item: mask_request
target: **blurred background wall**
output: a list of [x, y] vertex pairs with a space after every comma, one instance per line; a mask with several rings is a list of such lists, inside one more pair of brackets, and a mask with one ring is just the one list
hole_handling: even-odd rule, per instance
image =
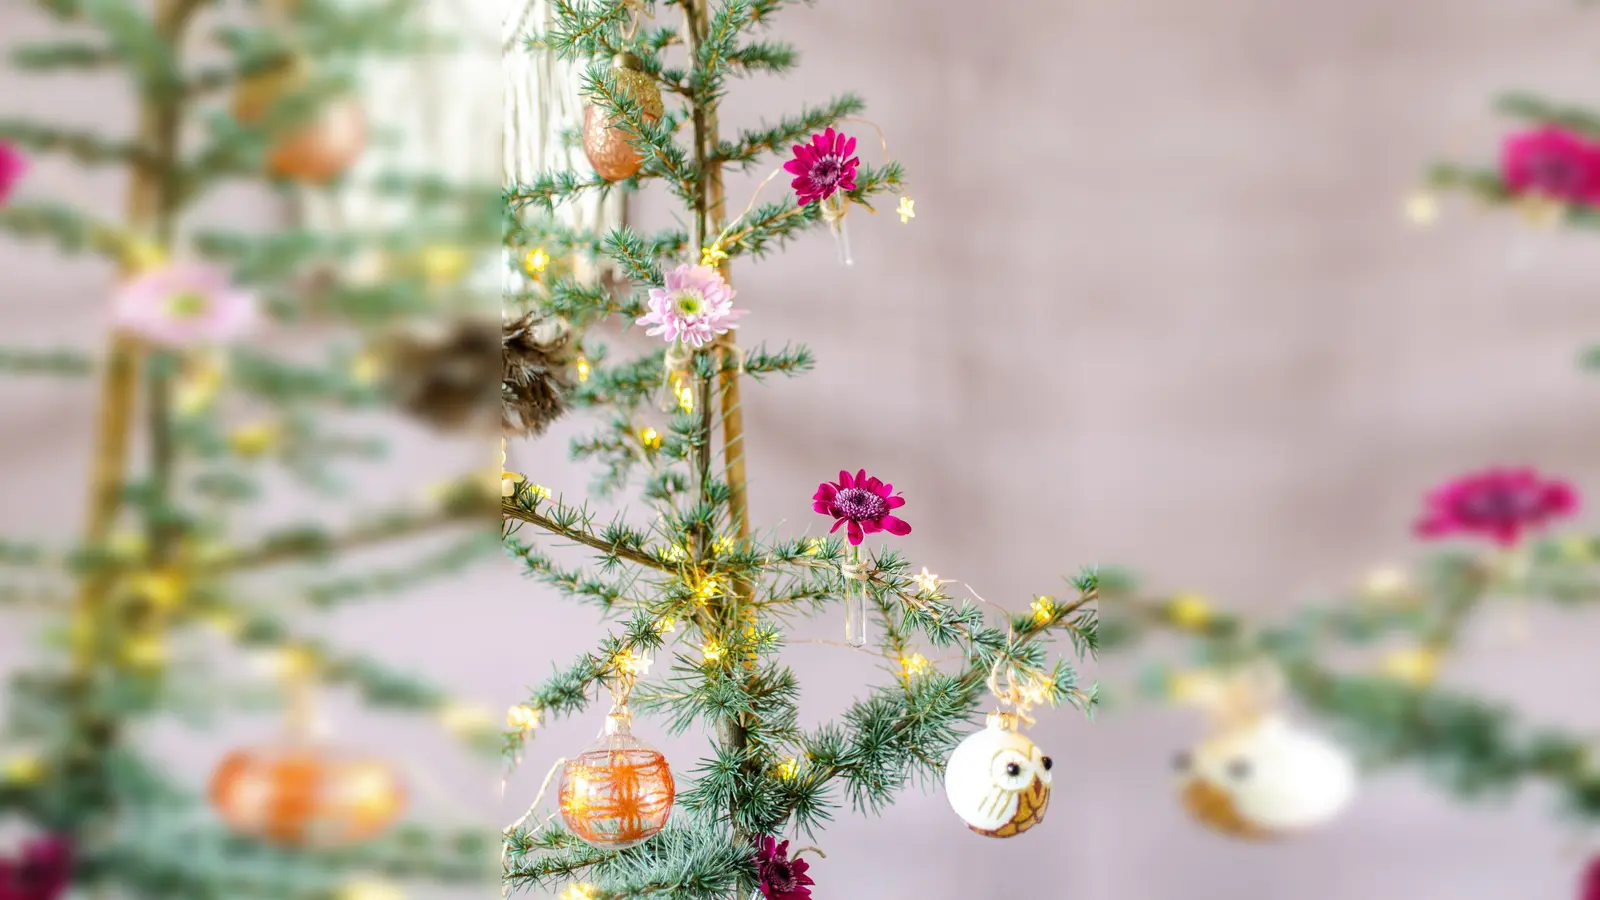
[[[1585, 99], [1599, 70], [1590, 39], [1600, 20], [1565, 1], [1215, 0], [1200, 5], [1143, 0], [968, 4], [944, 0], [827, 0], [785, 12], [776, 23], [806, 54], [797, 78], [734, 83], [726, 119], [750, 123], [848, 88], [860, 91], [910, 172], [919, 218], [904, 228], [890, 214], [851, 217], [858, 265], [844, 270], [821, 235], [760, 266], [736, 269], [745, 343], [803, 341], [818, 352], [816, 374], [757, 388], [745, 399], [757, 524], [816, 535], [827, 524], [808, 509], [816, 483], [842, 467], [867, 467], [905, 491], [911, 559], [1014, 608], [1084, 564], [1128, 564], [1159, 587], [1197, 589], [1224, 606], [1271, 614], [1416, 554], [1408, 530], [1422, 489], [1462, 468], [1525, 461], [1600, 487], [1598, 384], [1576, 370], [1576, 353], [1596, 335], [1590, 245], [1455, 206], [1428, 232], [1406, 225], [1398, 210], [1422, 163], [1439, 153], [1487, 159], [1505, 125], [1488, 111], [1492, 94], [1517, 85]], [[1043, 716], [1034, 736], [1062, 765], [1048, 823], [1016, 841], [986, 841], [964, 830], [932, 787], [875, 819], [844, 817], [817, 841], [829, 855], [815, 870], [820, 897], [1071, 897], [1080, 900], [1476, 900], [1570, 896], [1580, 857], [1536, 791], [1507, 804], [1458, 808], [1406, 771], [1369, 780], [1352, 811], [1327, 831], [1280, 846], [1233, 845], [1188, 823], [1172, 798], [1167, 761], [1200, 727], [1182, 713], [1127, 709], [1090, 724], [1067, 712]], [[597, 639], [604, 625], [494, 563], [470, 579], [431, 587], [401, 607], [347, 623], [347, 634], [394, 661], [414, 663], [498, 708]], [[8, 385], [0, 411], [7, 490], [0, 530], [69, 527], [78, 514], [90, 411], [81, 387]], [[1445, 677], [1515, 701], [1542, 720], [1580, 726], [1600, 717], [1593, 681], [1596, 624], [1535, 614], [1526, 639], [1489, 620]], [[97, 334], [107, 273], [82, 272], [34, 251], [0, 246], [0, 326], [22, 339]], [[437, 760], [453, 798], [500, 826], [519, 815], [553, 761], [580, 748], [601, 724], [599, 711], [540, 731], [503, 804], [469, 767]], [[804, 643], [794, 648], [811, 725], [835, 713], [875, 671], [868, 657]], [[0, 73], [0, 105], [86, 117], [117, 116], [121, 99], [89, 84], [18, 84]], [[512, 467], [572, 496], [589, 476], [564, 460], [571, 422], [538, 444], [513, 447]], [[443, 751], [382, 721], [346, 721], [345, 733], [421, 756]], [[687, 772], [703, 744], [640, 725]], [[47, 169], [48, 188], [115, 203], [114, 184], [62, 183]], [[1093, 674], [1126, 686], [1132, 666], [1110, 659]], [[739, 208], [764, 171], [732, 185], [729, 203]], [[0, 36], [20, 26], [10, 2], [0, 8]], [[635, 213], [656, 223], [664, 206], [647, 196]], [[412, 432], [417, 459], [441, 452]], [[831, 618], [808, 633], [834, 638]], [[19, 642], [0, 624], [3, 653]]]

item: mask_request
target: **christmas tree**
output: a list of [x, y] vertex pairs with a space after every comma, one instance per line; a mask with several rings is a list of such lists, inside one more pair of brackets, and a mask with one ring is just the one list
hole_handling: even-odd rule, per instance
[[[786, 536], [757, 526], [750, 507], [743, 399], [752, 381], [800, 374], [814, 365], [799, 333], [783, 348], [737, 346], [738, 323], [761, 315], [761, 299], [735, 296], [734, 264], [757, 260], [809, 232], [828, 229], [848, 264], [845, 217], [898, 194], [902, 221], [915, 215], [897, 162], [863, 162], [880, 143], [858, 97], [844, 96], [757, 128], [722, 128], [720, 105], [735, 78], [787, 73], [798, 63], [794, 49], [770, 37], [784, 0], [679, 0], [657, 3], [552, 1], [547, 22], [532, 22], [527, 48], [584, 64], [585, 122], [579, 136], [588, 164], [544, 173], [508, 187], [508, 255], [525, 275], [506, 312], [503, 386], [508, 433], [536, 437], [568, 409], [598, 417], [600, 425], [575, 440], [572, 455], [599, 470], [588, 493], [506, 471], [502, 487], [507, 547], [534, 579], [601, 610], [616, 623], [603, 643], [559, 667], [516, 709], [506, 751], [519, 762], [542, 726], [600, 703], [610, 706], [600, 744], [558, 763], [523, 818], [505, 831], [505, 889], [559, 889], [574, 897], [735, 898], [760, 890], [771, 900], [809, 896], [809, 862], [787, 840], [816, 833], [846, 804], [861, 813], [881, 810], [914, 781], [942, 777], [955, 810], [974, 831], [1003, 838], [1028, 830], [1045, 815], [1052, 763], [1021, 733], [1033, 708], [1065, 702], [1088, 707], [1095, 697], [1066, 660], [1051, 662], [1044, 640], [1065, 633], [1079, 655], [1094, 649], [1096, 577], [1075, 578], [1070, 597], [1039, 596], [1017, 614], [954, 598], [940, 579], [888, 547], [868, 549], [872, 536], [910, 533], [901, 508], [917, 501], [854, 466], [818, 487], [811, 506], [834, 529], [829, 537]], [[800, 619], [838, 616], [846, 647], [881, 657], [892, 678], [850, 704], [838, 722], [801, 728], [801, 684], [781, 653]], [[562, 217], [569, 200], [654, 189], [670, 196], [684, 226], [646, 235], [623, 226], [596, 234]], [[726, 196], [725, 172], [766, 170], [790, 183], [789, 197], [753, 199], [742, 213]], [[633, 732], [703, 732], [710, 746], [704, 759], [669, 761]], [[603, 520], [595, 506], [626, 494], [641, 507]], [[617, 327], [637, 324], [654, 349], [634, 354]], [[554, 547], [579, 545], [595, 565], [572, 565]], [[992, 710], [987, 727], [968, 737], [975, 712]]]
[[[365, 415], [399, 404], [427, 421], [453, 428], [494, 413], [487, 374], [495, 365], [482, 294], [463, 281], [477, 252], [498, 244], [498, 196], [419, 171], [351, 175], [367, 144], [368, 116], [356, 96], [363, 59], [423, 52], [445, 38], [417, 28], [408, 1], [359, 5], [321, 0], [242, 5], [193, 0], [38, 0], [51, 37], [13, 48], [12, 61], [30, 76], [116, 78], [136, 106], [129, 131], [41, 118], [0, 121], [0, 229], [45, 257], [52, 249], [100, 272], [105, 292], [82, 318], [96, 336], [109, 319], [105, 347], [7, 348], [0, 365], [17, 377], [93, 377], [80, 402], [97, 410], [87, 476], [61, 491], [86, 490], [88, 505], [77, 537], [37, 533], [3, 539], [7, 615], [44, 626], [43, 640], [10, 680], [0, 803], [9, 836], [21, 822], [26, 842], [0, 859], [0, 896], [44, 900], [68, 890], [148, 898], [371, 898], [395, 896], [394, 880], [473, 884], [490, 877], [493, 841], [479, 831], [400, 825], [407, 777], [397, 759], [357, 756], [320, 739], [311, 699], [319, 684], [348, 690], [373, 707], [436, 717], [493, 751], [498, 727], [412, 673], [333, 644], [308, 620], [457, 570], [493, 547], [491, 470], [452, 478], [432, 495], [379, 466], [390, 422]], [[288, 710], [285, 737], [228, 754], [209, 772], [177, 771], [150, 742], [159, 725], [185, 722], [199, 732], [229, 712]], [[241, 196], [284, 208], [344, 188], [378, 192], [411, 212], [400, 227], [369, 231], [240, 224]], [[122, 214], [50, 199], [48, 184], [67, 167], [112, 169], [126, 187]], [[281, 686], [238, 673], [246, 655], [271, 661]], [[477, 340], [435, 340], [412, 327], [420, 319]], [[400, 565], [380, 557], [387, 549], [410, 554]]]

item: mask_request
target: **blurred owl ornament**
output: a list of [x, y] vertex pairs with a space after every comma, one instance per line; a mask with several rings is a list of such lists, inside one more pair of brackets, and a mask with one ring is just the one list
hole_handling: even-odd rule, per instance
[[1352, 799], [1356, 781], [1355, 766], [1347, 753], [1334, 743], [1294, 726], [1275, 709], [1281, 687], [1275, 670], [1256, 669], [1197, 690], [1193, 699], [1212, 716], [1212, 734], [1191, 751], [1177, 755], [1181, 803], [1199, 822], [1220, 833], [1247, 840], [1269, 840], [1287, 837], [1326, 823], [1339, 814]]
[[948, 761], [945, 774], [946, 793], [951, 806], [972, 831], [988, 837], [1011, 837], [1028, 830], [1042, 821], [1050, 799], [1052, 762], [1020, 729], [1020, 715], [1012, 712], [996, 712], [989, 715], [984, 729], [969, 736], [958, 745]]

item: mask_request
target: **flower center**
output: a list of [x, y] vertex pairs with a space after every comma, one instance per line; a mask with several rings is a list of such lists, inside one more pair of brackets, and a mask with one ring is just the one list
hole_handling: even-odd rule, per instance
[[674, 304], [677, 312], [681, 315], [687, 317], [697, 316], [703, 313], [705, 308], [705, 302], [703, 296], [697, 291], [687, 290], [675, 295]]
[[865, 488], [848, 488], [839, 491], [834, 501], [834, 508], [837, 514], [846, 518], [858, 521], [877, 520], [889, 513], [888, 503], [884, 498]]
[[1547, 190], [1562, 191], [1575, 188], [1579, 179], [1579, 170], [1570, 159], [1555, 155], [1546, 155], [1534, 158], [1530, 164], [1532, 178], [1539, 185]]
[[1479, 520], [1499, 521], [1524, 519], [1538, 514], [1542, 505], [1540, 496], [1536, 490], [1524, 488], [1492, 490], [1470, 496], [1463, 501], [1464, 512], [1470, 517]]
[[791, 863], [787, 860], [773, 860], [768, 866], [766, 874], [766, 880], [769, 886], [779, 893], [788, 892], [796, 888], [796, 882]]
[[835, 185], [841, 180], [844, 172], [843, 160], [839, 156], [828, 155], [820, 158], [813, 166], [811, 172], [811, 179], [820, 186], [827, 187]]
[[197, 292], [185, 292], [176, 295], [169, 299], [167, 306], [169, 315], [175, 318], [193, 318], [204, 314], [210, 305], [207, 297]]

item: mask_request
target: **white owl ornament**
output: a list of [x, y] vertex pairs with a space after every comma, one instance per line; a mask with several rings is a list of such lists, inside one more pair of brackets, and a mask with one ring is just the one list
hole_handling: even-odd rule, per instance
[[951, 806], [972, 831], [988, 837], [1011, 837], [1028, 830], [1042, 821], [1050, 799], [1052, 760], [1019, 730], [1018, 715], [1007, 712], [997, 712], [989, 714], [986, 728], [969, 736], [958, 745], [948, 761], [945, 774], [945, 788]]
[[1181, 803], [1197, 820], [1214, 830], [1237, 838], [1265, 840], [1287, 837], [1330, 821], [1348, 805], [1354, 793], [1356, 774], [1352, 760], [1342, 747], [1293, 725], [1272, 709], [1276, 682], [1257, 673], [1238, 678], [1197, 699], [1213, 714], [1213, 733], [1191, 751], [1177, 755]]

